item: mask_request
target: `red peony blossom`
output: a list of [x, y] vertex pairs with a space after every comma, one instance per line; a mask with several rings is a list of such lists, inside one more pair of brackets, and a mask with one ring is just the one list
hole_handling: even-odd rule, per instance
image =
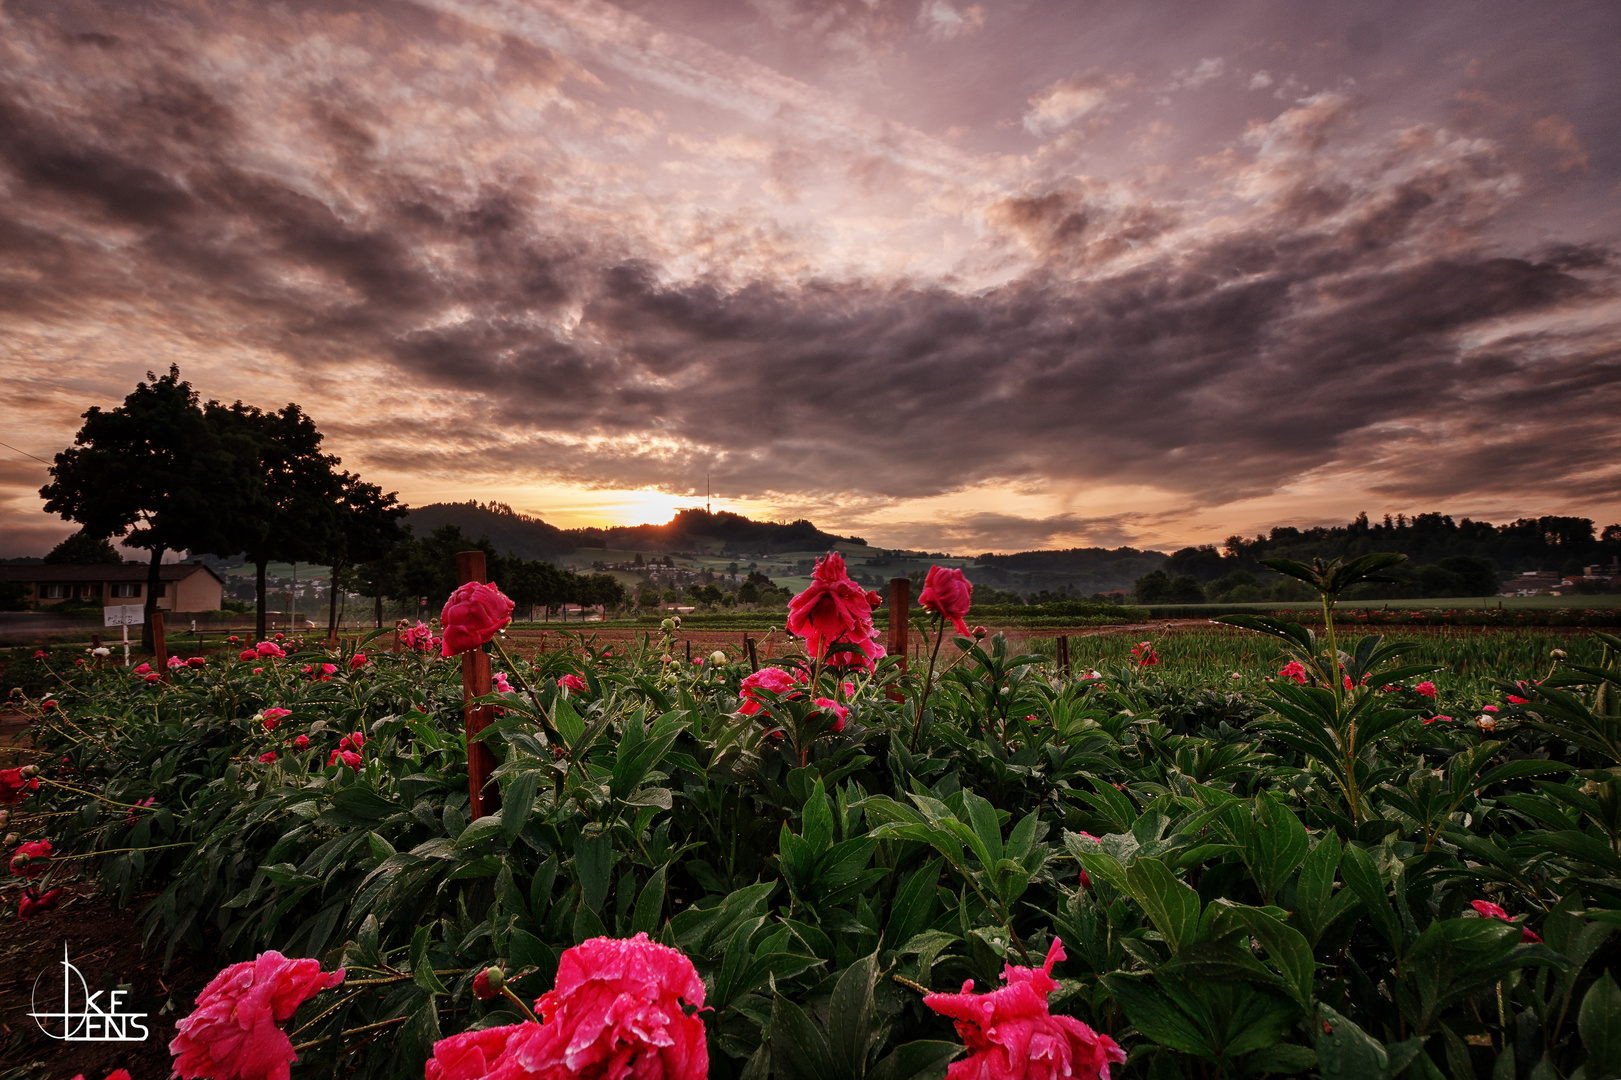
[[[499, 994], [500, 988], [504, 983], [504, 973], [499, 967], [490, 967], [481, 970], [473, 977], [472, 986], [475, 997], [481, 1000], [491, 1000]], [[491, 972], [496, 972], [496, 977], [492, 981]]]
[[1414, 691], [1420, 695], [1432, 699], [1436, 698], [1437, 693], [1436, 687], [1433, 682], [1429, 681], [1425, 681], [1418, 684], [1414, 687]]
[[57, 702], [53, 699], [47, 698], [41, 701], [40, 705], [41, 711], [50, 711], [57, 708]]
[[154, 684], [162, 682], [162, 676], [155, 671], [144, 676], [144, 681], [149, 684]]
[[59, 903], [63, 893], [61, 888], [50, 889], [46, 894], [36, 896], [31, 889], [25, 889], [19, 905], [18, 918], [24, 920], [31, 918], [35, 915], [47, 911], [53, 910]]
[[1144, 641], [1135, 646], [1130, 650], [1138, 665], [1143, 667], [1156, 665], [1160, 662], [1152, 642]]
[[[155, 797], [148, 797], [134, 804], [136, 808], [152, 807], [155, 803]], [[127, 811], [126, 818], [127, 824], [134, 825], [138, 820], [135, 808], [132, 808]]]
[[145, 675], [150, 673], [152, 669], [149, 663], [144, 662], [133, 669], [131, 673], [138, 675]]
[[356, 670], [366, 665], [369, 661], [368, 657], [362, 653], [356, 653], [351, 659], [348, 667], [352, 670]]
[[49, 840], [39, 840], [20, 844], [11, 857], [9, 865], [12, 872], [30, 879], [36, 878], [47, 871], [52, 853], [52, 846]]
[[951, 620], [957, 632], [965, 637], [970, 633], [963, 616], [970, 610], [972, 586], [961, 569], [941, 567], [935, 564], [928, 571], [924, 586], [918, 597], [921, 606]]
[[289, 959], [274, 950], [262, 953], [254, 960], [233, 964], [221, 971], [197, 996], [195, 1011], [177, 1023], [177, 1036], [168, 1044], [174, 1059], [174, 1075], [190, 1080], [289, 1080], [289, 1063], [298, 1060], [291, 1042], [278, 1024], [291, 1018], [302, 1003], [323, 989], [341, 984], [346, 973], [341, 968], [329, 974], [321, 972], [317, 959]]
[[246, 661], [252, 661], [258, 657], [257, 651], [252, 648], [241, 650], [239, 656], [239, 660]]
[[239, 636], [235, 635], [230, 635], [227, 640], [231, 644], [239, 644], [241, 640]]
[[447, 657], [460, 654], [481, 646], [490, 641], [500, 629], [510, 623], [514, 602], [503, 594], [494, 583], [469, 582], [457, 588], [448, 599], [441, 613], [441, 622], [443, 629], [442, 655]]
[[1279, 677], [1290, 679], [1303, 686], [1308, 680], [1306, 669], [1299, 661], [1291, 661], [1278, 672]]
[[193, 668], [202, 668], [206, 663], [206, 658], [201, 656], [193, 656], [186, 660], [187, 666]]
[[36, 650], [33, 655], [33, 658], [37, 660], [42, 660], [47, 658], [47, 653], [43, 650]]
[[24, 776], [22, 767], [0, 770], [0, 804], [13, 804], [27, 797], [28, 792], [39, 790], [40, 781], [31, 774]]
[[558, 679], [559, 686], [564, 687], [575, 693], [584, 693], [588, 688], [585, 680], [578, 674], [570, 673]]
[[406, 647], [421, 651], [431, 651], [435, 643], [435, 639], [430, 628], [418, 620], [414, 627], [406, 627], [401, 633], [401, 642]]
[[[113, 1072], [109, 1073], [105, 1080], [131, 1080], [129, 1072], [124, 1069], [115, 1069]], [[86, 1080], [82, 1073], [73, 1078], [75, 1080]]]
[[278, 721], [283, 718], [292, 715], [292, 710], [280, 707], [271, 707], [263, 710], [262, 717], [267, 723], [270, 727], [269, 721]]
[[848, 714], [849, 709], [833, 700], [825, 697], [819, 697], [813, 701], [822, 711], [832, 713], [836, 719], [830, 730], [837, 732], [843, 731]]
[[[280, 646], [270, 641], [262, 641], [255, 647], [256, 656], [265, 657], [285, 658], [286, 653]], [[281, 640], [281, 635], [277, 634], [277, 639]]]
[[1049, 1015], [1047, 997], [1059, 985], [1050, 975], [1054, 963], [1065, 958], [1060, 941], [1055, 939], [1040, 970], [1007, 965], [1002, 976], [1008, 985], [989, 994], [972, 994], [973, 980], [966, 981], [960, 994], [927, 994], [923, 1003], [936, 1011], [952, 1018], [970, 1053], [948, 1067], [946, 1080], [1054, 1080], [1061, 1077], [1109, 1080], [1111, 1063], [1123, 1063], [1127, 1055], [1113, 1040], [1072, 1017]]
[[885, 650], [875, 639], [871, 613], [881, 601], [877, 593], [864, 590], [848, 577], [844, 561], [837, 552], [832, 552], [816, 562], [810, 586], [790, 600], [787, 622], [789, 632], [804, 638], [808, 654], [819, 659], [828, 657], [828, 647], [841, 644], [857, 646], [860, 654], [840, 653], [834, 661], [870, 669], [874, 663], [885, 655]]
[[1511, 704], [1525, 704], [1529, 703], [1529, 699], [1511, 694], [1506, 696], [1506, 700]]
[[[1490, 901], [1476, 900], [1471, 901], [1471, 905], [1482, 918], [1494, 918], [1512, 922], [1512, 917], [1500, 906]], [[1522, 943], [1542, 943], [1542, 938], [1528, 928], [1522, 928]]]
[[260, 755], [257, 760], [262, 763], [274, 763], [277, 759], [277, 751], [271, 750]]
[[309, 738], [305, 735], [301, 734], [293, 740], [293, 745], [298, 749], [303, 749], [307, 748], [309, 744]]
[[333, 750], [327, 763], [328, 767], [341, 763], [349, 768], [357, 770], [364, 763], [361, 755], [349, 750]]
[[752, 692], [757, 688], [767, 690], [782, 696], [789, 696], [799, 683], [794, 676], [780, 668], [774, 667], [764, 667], [744, 678], [741, 685], [742, 704], [738, 712], [743, 715], [754, 715], [764, 706], [764, 700]]
[[171, 671], [178, 668], [186, 667], [187, 663], [184, 659], [176, 655], [169, 657], [166, 662], [166, 666]]
[[705, 1080], [709, 1067], [702, 1019], [704, 987], [690, 961], [678, 951], [650, 941], [645, 933], [628, 940], [595, 937], [562, 954], [555, 987], [536, 1002], [543, 1020], [468, 1032], [439, 1041], [425, 1069], [426, 1080]]

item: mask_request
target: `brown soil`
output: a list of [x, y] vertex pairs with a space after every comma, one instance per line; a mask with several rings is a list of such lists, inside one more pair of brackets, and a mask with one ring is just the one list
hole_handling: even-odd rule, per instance
[[[214, 973], [198, 967], [188, 955], [178, 954], [167, 972], [163, 971], [161, 949], [143, 955], [139, 910], [116, 910], [107, 898], [96, 896], [95, 882], [77, 882], [67, 885], [59, 907], [24, 921], [14, 917], [20, 889], [4, 889], [5, 925], [0, 946], [0, 1059], [32, 1080], [67, 1080], [81, 1074], [90, 1080], [99, 1080], [118, 1068], [128, 1069], [133, 1080], [161, 1080], [172, 1073], [168, 1043], [175, 1035], [175, 1022], [190, 1011], [197, 993]], [[59, 995], [63, 946], [91, 992], [126, 987], [131, 991], [121, 999], [119, 1012], [144, 1014], [148, 1037], [139, 1043], [64, 1042], [46, 1035], [29, 1015], [35, 982]]]

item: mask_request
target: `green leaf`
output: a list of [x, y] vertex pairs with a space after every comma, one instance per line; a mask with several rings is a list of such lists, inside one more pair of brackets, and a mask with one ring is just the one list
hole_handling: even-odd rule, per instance
[[1591, 1077], [1609, 1077], [1621, 1072], [1621, 989], [1607, 971], [1585, 994], [1578, 1015], [1578, 1030], [1587, 1055], [1586, 1074]]
[[1185, 944], [1194, 940], [1202, 907], [1197, 892], [1176, 878], [1174, 872], [1157, 859], [1139, 858], [1126, 871], [1126, 881], [1131, 894], [1141, 906], [1174, 954]]
[[1263, 791], [1255, 797], [1255, 817], [1248, 824], [1244, 858], [1260, 890], [1265, 903], [1270, 904], [1277, 891], [1302, 862], [1309, 851], [1309, 836], [1298, 818], [1271, 794]]
[[666, 867], [661, 866], [650, 877], [638, 896], [632, 921], [631, 931], [633, 935], [638, 932], [646, 932], [650, 934], [657, 928], [663, 908], [667, 878]]
[[569, 749], [574, 747], [585, 730], [585, 723], [566, 698], [558, 697], [555, 702], [552, 717], [553, 725], [563, 737]]
[[884, 1034], [883, 1026], [874, 1022], [873, 989], [876, 976], [876, 954], [870, 954], [856, 960], [841, 973], [828, 1006], [828, 1035], [834, 1061], [844, 1075], [860, 1078], [864, 1075], [867, 1061], [876, 1041]]
[[804, 802], [801, 834], [813, 854], [819, 854], [831, 847], [834, 834], [834, 823], [832, 811], [822, 780], [818, 777], [811, 792]]
[[580, 884], [584, 906], [595, 912], [600, 912], [609, 888], [614, 857], [612, 838], [604, 834], [591, 835], [582, 833], [575, 843], [575, 871]]
[[1318, 1004], [1319, 1031], [1315, 1047], [1319, 1070], [1324, 1080], [1381, 1080], [1388, 1076], [1389, 1057], [1383, 1045], [1369, 1035], [1353, 1022], [1326, 1005]]
[[900, 1045], [876, 1064], [869, 1075], [870, 1080], [939, 1080], [945, 1075], [949, 1061], [965, 1049], [961, 1044], [953, 1041], [917, 1040]]
[[1165, 996], [1129, 976], [1110, 974], [1101, 980], [1125, 1011], [1133, 1026], [1154, 1042], [1178, 1051], [1214, 1060], [1217, 1055], [1196, 1025]]
[[409, 952], [412, 978], [416, 985], [432, 994], [448, 994], [447, 990], [433, 970], [428, 951], [431, 926], [422, 926], [417, 929], [413, 936]]
[[769, 1035], [773, 1072], [777, 1080], [836, 1080], [837, 1074], [833, 1065], [831, 1049], [826, 1038], [801, 1008], [779, 994], [774, 996]]
[[1341, 868], [1346, 884], [1356, 893], [1377, 927], [1399, 954], [1403, 951], [1404, 941], [1399, 920], [1386, 894], [1383, 880], [1366, 851], [1351, 844], [1344, 849]]
[[538, 771], [530, 770], [521, 773], [510, 783], [503, 794], [501, 813], [501, 831], [504, 838], [509, 844], [520, 834], [529, 818], [541, 777]]

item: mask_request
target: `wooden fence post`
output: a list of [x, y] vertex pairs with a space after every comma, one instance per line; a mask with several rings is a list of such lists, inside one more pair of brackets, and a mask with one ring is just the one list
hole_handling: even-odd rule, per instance
[[1069, 637], [1061, 635], [1056, 638], [1056, 657], [1061, 671], [1064, 677], [1069, 677], [1071, 673], [1071, 666], [1069, 646]]
[[908, 670], [909, 630], [910, 578], [896, 577], [889, 580], [889, 642], [887, 648], [889, 654], [899, 657], [902, 671]]
[[745, 634], [744, 639], [744, 644], [752, 672], [758, 672], [759, 668], [756, 652], [755, 640]]
[[167, 663], [168, 656], [167, 651], [163, 616], [161, 610], [155, 610], [153, 614], [152, 627], [154, 650], [154, 666], [164, 682], [169, 681], [169, 673]]
[[[474, 820], [499, 810], [499, 789], [489, 778], [496, 766], [493, 753], [484, 743], [475, 741], [475, 736], [491, 723], [491, 709], [487, 706], [474, 706], [469, 703], [475, 698], [490, 693], [492, 684], [490, 656], [480, 647], [461, 654], [464, 701], [464, 715], [469, 777], [470, 819]], [[456, 556], [458, 584], [486, 582], [485, 552], [475, 550], [458, 552]]]

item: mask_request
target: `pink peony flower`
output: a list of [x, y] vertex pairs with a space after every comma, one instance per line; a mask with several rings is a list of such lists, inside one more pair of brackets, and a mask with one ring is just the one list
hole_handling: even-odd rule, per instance
[[257, 658], [258, 654], [255, 649], [249, 648], [241, 651], [239, 655], [239, 660], [246, 661], [251, 661]]
[[1278, 672], [1278, 677], [1290, 679], [1301, 685], [1307, 684], [1308, 678], [1306, 668], [1298, 661], [1291, 661]]
[[1511, 704], [1516, 704], [1516, 705], [1529, 703], [1529, 699], [1511, 694], [1506, 696], [1506, 700]]
[[499, 591], [494, 583], [469, 582], [457, 588], [448, 599], [441, 613], [443, 631], [442, 654], [447, 657], [460, 654], [481, 646], [491, 640], [500, 629], [510, 623], [514, 602]]
[[502, 672], [497, 672], [492, 676], [493, 687], [495, 691], [502, 693], [509, 693], [513, 692], [513, 688], [510, 684], [506, 673]]
[[[263, 641], [258, 644], [254, 650], [257, 656], [264, 657], [284, 658], [286, 653], [280, 646], [270, 641]], [[281, 635], [277, 634], [277, 640], [281, 640]]]
[[1138, 665], [1143, 667], [1156, 665], [1160, 662], [1152, 642], [1144, 641], [1135, 646], [1130, 650]]
[[186, 661], [178, 656], [169, 656], [166, 663], [167, 668], [171, 670], [187, 666]]
[[560, 687], [564, 687], [574, 693], [585, 693], [588, 688], [584, 679], [578, 674], [571, 673], [561, 677], [558, 681]]
[[17, 847], [10, 860], [9, 865], [11, 872], [25, 877], [31, 880], [48, 871], [53, 846], [48, 839], [22, 843]]
[[272, 750], [264, 753], [258, 757], [258, 761], [262, 763], [274, 763], [277, 759], [277, 755], [276, 751]]
[[362, 653], [356, 653], [351, 659], [348, 667], [352, 670], [356, 670], [366, 665], [369, 661], [368, 657]]
[[[115, 1069], [113, 1072], [109, 1073], [105, 1080], [131, 1080], [129, 1072], [124, 1069]], [[73, 1078], [73, 1080], [86, 1080], [82, 1073]]]
[[418, 620], [414, 627], [408, 627], [404, 629], [401, 635], [402, 644], [406, 647], [421, 651], [431, 651], [435, 643], [435, 639], [430, 628]]
[[151, 673], [152, 669], [149, 663], [144, 662], [133, 669], [131, 673], [138, 675], [145, 675]]
[[144, 681], [149, 684], [154, 684], [162, 681], [162, 676], [156, 672], [152, 672], [144, 676]]
[[39, 790], [40, 782], [31, 772], [25, 776], [22, 768], [0, 769], [0, 804], [13, 804], [27, 797], [28, 792]]
[[[1494, 918], [1507, 921], [1512, 921], [1512, 917], [1500, 906], [1490, 901], [1476, 900], [1471, 901], [1471, 905], [1481, 918]], [[1542, 943], [1542, 938], [1528, 928], [1522, 928], [1522, 943]]]
[[1425, 681], [1418, 684], [1414, 687], [1414, 691], [1420, 695], [1432, 699], [1436, 698], [1437, 694], [1436, 688], [1433, 682], [1429, 681]]
[[298, 749], [303, 749], [307, 748], [309, 744], [309, 738], [305, 735], [301, 734], [293, 740], [293, 745]]
[[1424, 719], [1422, 723], [1426, 725], [1438, 722], [1451, 722], [1453, 717], [1446, 715], [1438, 714]]
[[298, 1060], [291, 1042], [278, 1025], [290, 1019], [302, 1003], [323, 989], [341, 984], [346, 973], [341, 968], [329, 974], [321, 972], [317, 959], [289, 959], [274, 950], [262, 953], [254, 960], [233, 964], [221, 971], [197, 996], [195, 1011], [177, 1023], [177, 1035], [168, 1046], [174, 1057], [174, 1075], [190, 1080], [289, 1080], [289, 1063]]
[[947, 1080], [1056, 1080], [1061, 1077], [1109, 1080], [1111, 1063], [1123, 1063], [1127, 1055], [1113, 1040], [1072, 1017], [1049, 1015], [1047, 998], [1059, 985], [1051, 976], [1052, 965], [1065, 957], [1060, 941], [1055, 939], [1040, 970], [1007, 965], [1002, 976], [1008, 985], [989, 994], [972, 994], [973, 980], [968, 980], [959, 994], [929, 994], [923, 999], [926, 1006], [951, 1018], [970, 1053], [947, 1067]]
[[787, 622], [789, 632], [805, 639], [805, 646], [811, 656], [824, 659], [830, 646], [844, 644], [859, 647], [860, 655], [840, 654], [839, 661], [868, 669], [886, 653], [875, 639], [871, 613], [881, 601], [877, 593], [864, 590], [849, 578], [841, 554], [831, 552], [816, 563], [810, 586], [790, 600]]
[[361, 755], [349, 750], [333, 750], [327, 763], [328, 768], [340, 762], [350, 768], [356, 770], [362, 765], [363, 759]]
[[[134, 804], [136, 808], [143, 808], [155, 805], [155, 797], [148, 797]], [[134, 825], [138, 820], [135, 808], [130, 808], [126, 814], [126, 820], [128, 825]]]
[[239, 644], [241, 640], [239, 636], [235, 635], [228, 636], [228, 642], [231, 644]]
[[934, 565], [928, 571], [924, 586], [918, 597], [921, 606], [950, 620], [959, 634], [966, 636], [970, 633], [963, 616], [970, 610], [972, 585], [966, 578], [962, 570]]
[[37, 660], [42, 660], [47, 658], [47, 653], [43, 650], [34, 650], [33, 658]]
[[843, 730], [849, 710], [832, 699], [824, 697], [818, 697], [813, 701], [822, 711], [832, 713], [836, 719], [830, 730], [838, 732]]
[[261, 667], [256, 667], [252, 669], [252, 674], [259, 675], [265, 670]]
[[25, 889], [19, 905], [18, 918], [24, 920], [28, 919], [39, 913], [52, 910], [58, 905], [63, 893], [62, 888], [54, 888], [42, 895], [35, 895], [31, 889]]
[[764, 667], [744, 678], [741, 685], [742, 704], [738, 713], [745, 715], [752, 715], [760, 711], [764, 704], [764, 700], [752, 692], [757, 688], [767, 690], [782, 696], [787, 696], [799, 685], [794, 676], [780, 668], [774, 667]]
[[265, 721], [274, 721], [291, 715], [292, 711], [288, 709], [280, 707], [272, 707], [264, 709], [261, 715]]
[[186, 666], [193, 668], [202, 668], [206, 663], [206, 658], [201, 656], [194, 656], [186, 659]]

